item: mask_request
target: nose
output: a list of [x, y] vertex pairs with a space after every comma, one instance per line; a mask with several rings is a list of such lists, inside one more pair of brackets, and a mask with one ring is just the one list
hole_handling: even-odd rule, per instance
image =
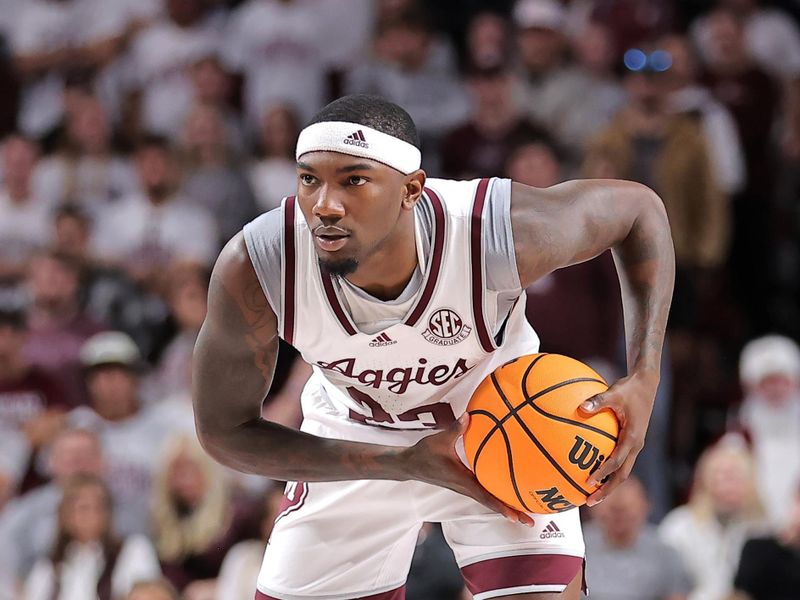
[[313, 215], [322, 220], [339, 220], [345, 216], [344, 204], [338, 199], [336, 194], [330, 192], [328, 186], [322, 186], [320, 190], [313, 208]]

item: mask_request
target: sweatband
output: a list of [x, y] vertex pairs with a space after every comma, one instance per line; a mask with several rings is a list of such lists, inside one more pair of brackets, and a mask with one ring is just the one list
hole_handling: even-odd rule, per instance
[[303, 154], [316, 151], [331, 151], [374, 160], [397, 170], [404, 174], [410, 174], [421, 167], [421, 151], [411, 144], [392, 136], [363, 125], [346, 122], [331, 121], [315, 123], [307, 127], [300, 132], [296, 148], [296, 157], [298, 161]]

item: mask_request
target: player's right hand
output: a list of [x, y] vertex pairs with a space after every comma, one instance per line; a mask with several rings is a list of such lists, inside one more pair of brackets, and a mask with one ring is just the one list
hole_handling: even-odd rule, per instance
[[456, 451], [456, 443], [466, 430], [469, 422], [469, 414], [465, 413], [458, 421], [444, 431], [427, 437], [402, 452], [403, 465], [409, 478], [449, 489], [474, 499], [491, 510], [501, 514], [510, 521], [519, 523], [532, 527], [535, 521], [527, 514], [508, 506], [485, 490], [479, 483], [471, 470], [464, 465]]

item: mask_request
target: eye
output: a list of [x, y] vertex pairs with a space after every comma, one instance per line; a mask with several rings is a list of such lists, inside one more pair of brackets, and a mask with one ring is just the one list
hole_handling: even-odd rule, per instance
[[355, 176], [355, 175], [348, 178], [348, 183], [351, 185], [355, 186], [359, 186], [363, 185], [368, 182], [366, 181], [368, 180], [361, 176]]
[[307, 174], [300, 174], [299, 178], [302, 184], [308, 186], [312, 185], [315, 183], [316, 179], [314, 176]]

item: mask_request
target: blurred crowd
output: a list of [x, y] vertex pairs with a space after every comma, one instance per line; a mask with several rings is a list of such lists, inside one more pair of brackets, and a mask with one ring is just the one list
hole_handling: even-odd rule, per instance
[[[302, 124], [328, 101], [345, 93], [377, 93], [407, 108], [420, 129], [424, 167], [430, 176], [460, 178], [500, 176], [543, 188], [574, 177], [624, 178], [646, 183], [662, 196], [671, 222], [677, 257], [677, 279], [660, 386], [645, 447], [633, 478], [587, 516], [588, 585], [598, 600], [789, 600], [800, 587], [800, 286], [800, 2], [795, 0], [219, 0], [0, 0], [0, 426], [0, 599], [49, 600], [251, 600], [265, 542], [281, 506], [283, 485], [230, 472], [206, 457], [196, 440], [189, 392], [193, 343], [205, 315], [210, 268], [223, 244], [247, 222], [295, 191], [294, 143]], [[610, 253], [549, 275], [528, 288], [528, 316], [542, 338], [542, 348], [588, 361], [611, 380], [625, 373], [620, 292]], [[424, 526], [407, 588], [410, 600], [468, 597], [436, 525]], [[282, 346], [274, 384], [264, 404], [264, 417], [295, 427], [300, 422], [299, 393], [310, 372], [289, 346]]]

